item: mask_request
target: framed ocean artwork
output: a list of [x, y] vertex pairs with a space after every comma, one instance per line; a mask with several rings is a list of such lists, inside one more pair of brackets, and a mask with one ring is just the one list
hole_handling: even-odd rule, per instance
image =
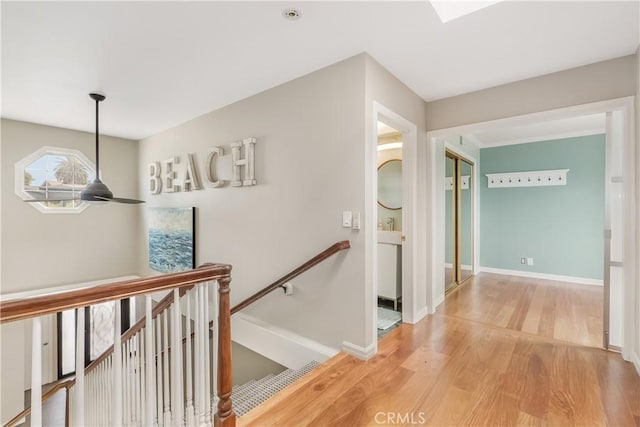
[[149, 229], [148, 233], [149, 251], [149, 266], [156, 271], [167, 273], [189, 270], [195, 268], [195, 206], [186, 208], [149, 208]]

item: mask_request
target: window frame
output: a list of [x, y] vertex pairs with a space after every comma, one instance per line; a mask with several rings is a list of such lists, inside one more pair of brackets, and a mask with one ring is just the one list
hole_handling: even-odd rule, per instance
[[[80, 151], [75, 149], [50, 146], [43, 146], [22, 159], [15, 163], [15, 194], [23, 200], [29, 200], [35, 198], [26, 191], [24, 183], [24, 174], [27, 167], [34, 162], [47, 155], [60, 156], [73, 156], [95, 176], [97, 172], [94, 162]], [[49, 214], [77, 214], [83, 212], [86, 208], [90, 206], [89, 202], [81, 201], [74, 207], [67, 207], [47, 206], [46, 203], [27, 203], [42, 213]]]

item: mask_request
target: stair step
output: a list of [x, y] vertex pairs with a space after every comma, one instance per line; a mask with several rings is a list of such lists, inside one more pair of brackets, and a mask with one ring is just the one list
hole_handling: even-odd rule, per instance
[[245, 390], [257, 387], [270, 379], [274, 377], [274, 374], [270, 374], [262, 378], [256, 380], [254, 379], [243, 385], [242, 384], [239, 388], [240, 393], [241, 392]]
[[252, 381], [237, 387], [238, 393], [234, 387], [232, 395], [233, 408], [236, 416], [242, 416], [303, 376], [317, 367], [320, 363], [313, 361], [297, 370], [288, 369], [274, 376], [271, 374], [257, 381]]

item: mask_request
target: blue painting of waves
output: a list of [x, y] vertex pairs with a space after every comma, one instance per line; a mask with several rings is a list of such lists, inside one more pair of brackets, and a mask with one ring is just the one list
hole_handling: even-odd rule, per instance
[[179, 209], [175, 208], [151, 208], [150, 213], [149, 236], [149, 265], [154, 270], [167, 273], [189, 270], [194, 267], [193, 213], [192, 208]]

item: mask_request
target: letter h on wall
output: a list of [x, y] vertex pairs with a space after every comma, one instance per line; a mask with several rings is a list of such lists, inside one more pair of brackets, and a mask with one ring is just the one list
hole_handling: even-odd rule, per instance
[[[232, 186], [249, 186], [256, 185], [255, 174], [255, 150], [256, 138], [247, 138], [245, 139], [231, 144], [232, 154], [233, 179], [231, 183]], [[244, 145], [244, 158], [242, 158], [242, 148]], [[242, 177], [242, 168], [244, 168], [244, 180]]]

